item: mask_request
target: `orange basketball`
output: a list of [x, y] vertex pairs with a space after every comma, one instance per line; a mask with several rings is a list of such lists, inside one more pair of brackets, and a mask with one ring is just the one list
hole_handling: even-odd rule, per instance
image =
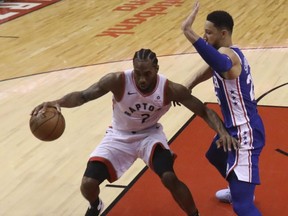
[[62, 114], [57, 111], [56, 108], [48, 107], [47, 108], [45, 112], [46, 113], [39, 113], [36, 116], [32, 115], [30, 119], [30, 129], [33, 135], [37, 138], [43, 141], [51, 141], [55, 140], [60, 137], [63, 133], [65, 129], [65, 120]]

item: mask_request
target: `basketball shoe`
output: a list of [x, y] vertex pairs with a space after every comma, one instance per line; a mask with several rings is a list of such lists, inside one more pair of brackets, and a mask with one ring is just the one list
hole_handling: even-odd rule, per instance
[[[217, 199], [221, 202], [226, 203], [230, 203], [231, 205], [232, 201], [232, 198], [229, 186], [227, 189], [224, 189], [217, 191], [215, 195]], [[254, 194], [253, 201], [255, 201], [255, 196]]]
[[90, 206], [88, 208], [86, 212], [85, 216], [99, 216], [104, 207], [104, 205], [101, 199], [99, 199], [99, 203], [97, 207], [97, 208]]
[[231, 193], [229, 188], [225, 189], [224, 189], [217, 191], [215, 195], [217, 199], [221, 202], [228, 203], [232, 203], [232, 198]]

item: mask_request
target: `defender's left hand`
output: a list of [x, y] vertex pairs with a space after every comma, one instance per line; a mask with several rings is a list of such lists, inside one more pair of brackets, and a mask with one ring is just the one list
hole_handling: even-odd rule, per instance
[[233, 137], [229, 135], [223, 135], [225, 136], [220, 136], [220, 137], [216, 142], [217, 148], [223, 147], [224, 152], [231, 151], [233, 146], [234, 151], [235, 150], [239, 149], [240, 145], [239, 141]]

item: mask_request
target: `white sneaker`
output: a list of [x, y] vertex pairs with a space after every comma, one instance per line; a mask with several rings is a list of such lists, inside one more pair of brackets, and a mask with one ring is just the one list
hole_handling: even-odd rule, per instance
[[231, 193], [229, 188], [225, 189], [224, 189], [217, 191], [215, 195], [217, 199], [221, 202], [228, 203], [232, 203], [232, 198]]
[[[215, 195], [217, 199], [221, 202], [226, 203], [230, 203], [231, 205], [232, 201], [232, 198], [229, 186], [227, 189], [224, 189], [217, 191]], [[255, 201], [255, 196], [254, 194], [253, 201]]]
[[99, 198], [99, 203], [97, 207], [97, 209], [99, 212], [100, 214], [102, 212], [104, 208], [104, 204], [102, 200]]

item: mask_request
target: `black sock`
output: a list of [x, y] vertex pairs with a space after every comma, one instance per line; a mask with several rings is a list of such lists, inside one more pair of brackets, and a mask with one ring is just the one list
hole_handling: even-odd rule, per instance
[[98, 209], [97, 208], [99, 204], [99, 198], [97, 198], [95, 202], [91, 203], [90, 202], [91, 207]]
[[91, 207], [88, 208], [85, 214], [85, 216], [92, 216], [99, 215], [99, 210], [97, 208], [99, 204], [99, 198], [97, 198], [97, 200], [95, 202], [91, 203], [90, 204]]

